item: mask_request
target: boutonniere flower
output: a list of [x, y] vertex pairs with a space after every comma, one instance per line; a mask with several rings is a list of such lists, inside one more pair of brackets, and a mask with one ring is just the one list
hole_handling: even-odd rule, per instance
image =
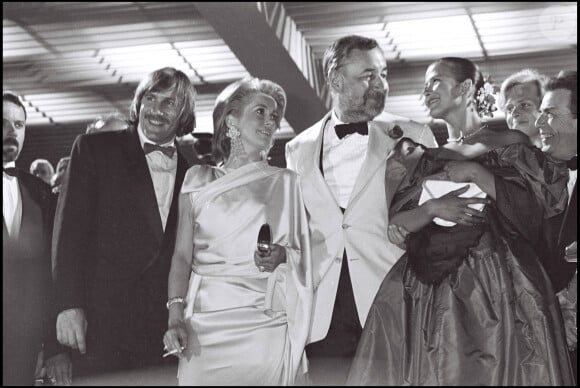
[[402, 129], [399, 125], [395, 124], [392, 128], [387, 131], [389, 137], [396, 140], [402, 137], [404, 133]]

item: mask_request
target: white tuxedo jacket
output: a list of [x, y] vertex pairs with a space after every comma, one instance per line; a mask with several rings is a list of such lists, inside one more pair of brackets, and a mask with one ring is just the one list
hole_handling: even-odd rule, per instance
[[315, 292], [313, 318], [309, 343], [323, 339], [328, 331], [335, 301], [344, 249], [346, 249], [355, 302], [361, 324], [364, 325], [370, 307], [381, 283], [386, 274], [404, 252], [387, 239], [388, 211], [385, 187], [385, 177], [386, 161], [397, 141], [387, 134], [397, 123], [404, 131], [403, 135], [429, 147], [437, 146], [430, 128], [404, 118], [384, 113], [369, 123], [369, 137], [367, 154], [356, 181], [346, 211], [342, 213], [320, 170], [319, 165], [324, 126], [330, 118], [330, 111], [323, 119], [294, 138], [286, 146], [286, 166], [299, 174], [310, 227]]

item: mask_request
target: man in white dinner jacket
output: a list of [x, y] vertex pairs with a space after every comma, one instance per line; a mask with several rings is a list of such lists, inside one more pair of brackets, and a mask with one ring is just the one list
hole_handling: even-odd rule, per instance
[[[436, 146], [435, 139], [429, 127], [383, 112], [388, 91], [386, 59], [376, 40], [357, 36], [346, 36], [335, 41], [326, 51], [322, 62], [332, 99], [332, 110], [317, 123], [301, 133], [286, 145], [287, 167], [299, 173], [309, 221], [314, 269], [315, 298], [313, 320], [307, 354], [310, 361], [310, 375], [315, 385], [344, 384], [371, 304], [383, 278], [403, 252], [387, 239], [388, 211], [385, 183], [386, 160], [398, 140], [404, 136], [430, 147]], [[390, 194], [395, 188], [388, 188]]]

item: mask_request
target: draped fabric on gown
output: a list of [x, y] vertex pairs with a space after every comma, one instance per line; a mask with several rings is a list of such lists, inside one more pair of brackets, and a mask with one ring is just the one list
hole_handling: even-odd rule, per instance
[[[485, 208], [487, 225], [481, 228], [480, 235], [458, 264], [446, 268], [447, 274], [439, 281], [421, 282], [413, 268], [408, 250], [385, 277], [371, 308], [348, 379], [350, 385], [572, 385], [573, 381], [559, 306], [550, 281], [534, 248], [535, 239], [542, 230], [540, 221], [557, 215], [566, 203], [566, 174], [558, 167], [537, 158], [532, 150], [522, 145], [514, 145], [492, 151], [479, 159], [496, 177], [497, 201]], [[437, 176], [444, 164], [436, 155], [438, 151], [426, 150], [412, 167], [402, 165], [399, 158], [392, 158], [394, 165], [387, 168], [386, 185], [392, 184], [391, 177], [400, 177], [402, 168], [409, 172], [399, 187], [391, 207], [392, 212], [416, 207], [424, 178]], [[449, 251], [440, 240], [441, 248], [425, 247], [418, 251], [431, 252], [436, 256]], [[427, 245], [438, 243], [434, 234], [426, 238]], [[517, 201], [517, 210], [506, 205]], [[456, 242], [446, 241], [447, 248]]]
[[[194, 166], [187, 172], [181, 193], [188, 193], [192, 204], [192, 217], [194, 221], [194, 252], [185, 313], [190, 337], [184, 358], [180, 360], [178, 376], [180, 385], [287, 385], [300, 382], [307, 370], [307, 362], [304, 350], [308, 333], [312, 303], [312, 275], [307, 221], [296, 174], [288, 170], [269, 166], [261, 161], [241, 167], [226, 174], [223, 169], [207, 166]], [[258, 271], [253, 258], [259, 229], [263, 223], [269, 223], [272, 230], [272, 242], [286, 247], [287, 263], [280, 264], [273, 273]]]

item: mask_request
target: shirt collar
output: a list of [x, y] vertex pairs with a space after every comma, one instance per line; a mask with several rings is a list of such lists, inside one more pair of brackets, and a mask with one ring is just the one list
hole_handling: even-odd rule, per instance
[[[334, 143], [337, 143], [341, 141], [336, 134], [334, 127], [334, 126], [342, 124], [349, 124], [340, 120], [337, 115], [334, 109], [332, 109], [331, 116], [331, 120], [334, 124], [327, 127], [329, 127], [329, 134]], [[366, 123], [368, 123], [370, 129], [370, 121]], [[368, 139], [368, 137], [363, 137], [364, 139]]]
[[[148, 139], [144, 133], [140, 125], [137, 125], [137, 130], [141, 146], [142, 149], [145, 143], [156, 144], [156, 143]], [[169, 146], [175, 146], [175, 136], [173, 139], [163, 144], [159, 144], [159, 145], [164, 147]]]
[[337, 115], [334, 109], [333, 109], [331, 114], [334, 125], [346, 124], [346, 123], [340, 120]]
[[[5, 172], [3, 172], [3, 181], [5, 181], [5, 183], [14, 182], [16, 182], [15, 178], [17, 177], [15, 176], [10, 175]], [[3, 165], [3, 169], [11, 168], [15, 168], [15, 161], [11, 161], [13, 162], [9, 162]]]

